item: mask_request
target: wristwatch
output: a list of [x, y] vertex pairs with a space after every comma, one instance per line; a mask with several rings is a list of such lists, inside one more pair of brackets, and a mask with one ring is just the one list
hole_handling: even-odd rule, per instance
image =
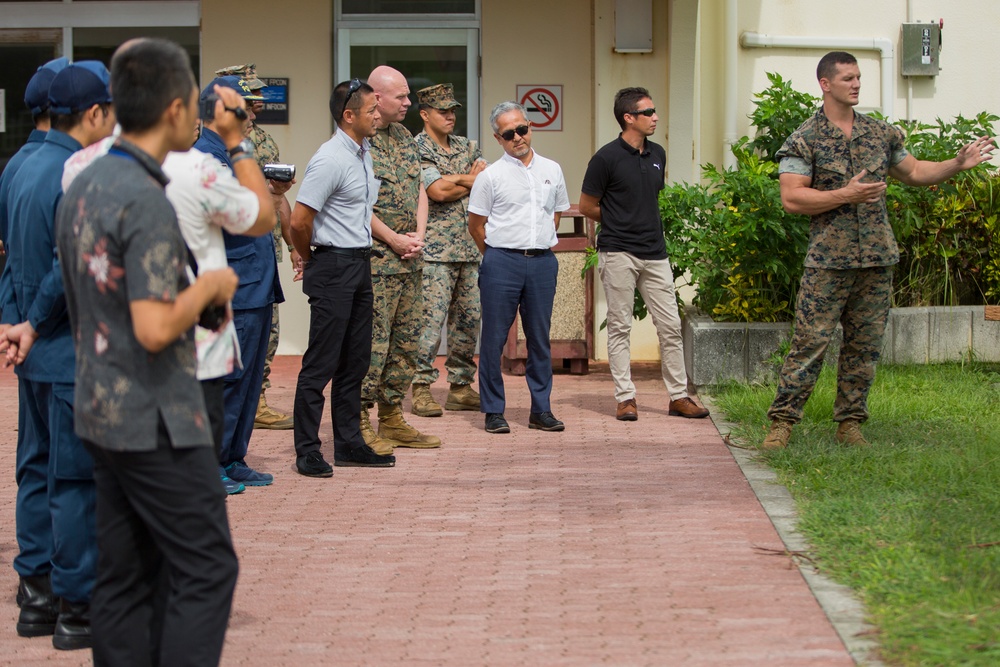
[[254, 153], [254, 146], [249, 138], [245, 138], [234, 147], [228, 150], [229, 158], [234, 158], [239, 155], [245, 153], [251, 155]]

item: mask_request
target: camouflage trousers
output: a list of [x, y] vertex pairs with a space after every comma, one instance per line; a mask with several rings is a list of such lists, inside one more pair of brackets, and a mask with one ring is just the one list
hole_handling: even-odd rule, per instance
[[362, 405], [370, 406], [377, 402], [399, 406], [409, 388], [415, 372], [422, 315], [422, 297], [421, 292], [422, 270], [409, 273], [382, 275], [372, 275], [372, 286], [374, 295], [371, 358], [369, 369], [362, 385]]
[[[280, 328], [278, 304], [274, 304], [270, 335], [268, 343], [262, 382], [262, 392], [270, 388], [271, 384], [269, 380], [269, 376], [271, 368], [271, 364], [276, 352], [279, 341]], [[283, 239], [281, 233], [280, 219], [276, 224], [273, 233], [275, 244], [276, 260], [279, 265], [283, 258], [282, 248]]]
[[262, 391], [265, 391], [271, 387], [269, 376], [271, 368], [271, 363], [275, 355], [278, 346], [280, 329], [279, 314], [279, 309], [278, 304], [274, 304], [272, 320], [266, 355], [262, 381]]
[[447, 358], [445, 364], [449, 384], [468, 385], [474, 381], [476, 370], [474, 358], [479, 330], [481, 313], [478, 287], [479, 261], [447, 263], [435, 262], [425, 262], [423, 269], [422, 287], [423, 297], [423, 314], [416, 371], [413, 383], [418, 384], [432, 384], [439, 377], [439, 372], [433, 365], [441, 343], [442, 328], [447, 320]]
[[838, 322], [842, 323], [844, 335], [838, 362], [837, 391], [834, 408], [834, 421], [855, 420], [863, 422], [868, 419], [867, 396], [874, 380], [876, 364], [879, 358], [890, 307], [893, 267], [881, 267], [847, 270], [826, 270], [806, 267], [797, 298], [795, 328], [790, 351], [781, 369], [777, 394], [768, 412], [768, 417], [795, 423], [801, 421], [805, 404], [813, 390], [821, 369], [825, 352]]

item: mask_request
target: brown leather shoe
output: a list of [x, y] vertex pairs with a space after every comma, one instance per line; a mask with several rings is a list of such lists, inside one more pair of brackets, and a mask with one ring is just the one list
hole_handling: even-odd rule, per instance
[[636, 421], [638, 417], [636, 401], [633, 397], [617, 404], [616, 419], [620, 421]]
[[679, 399], [670, 401], [668, 412], [669, 416], [679, 416], [687, 418], [702, 418], [706, 417], [710, 414], [708, 410], [699, 406], [690, 397], [686, 397]]

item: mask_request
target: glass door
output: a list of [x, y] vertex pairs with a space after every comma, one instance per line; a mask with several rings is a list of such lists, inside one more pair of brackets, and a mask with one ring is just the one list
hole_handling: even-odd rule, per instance
[[455, 133], [479, 140], [479, 29], [469, 28], [402, 28], [340, 28], [337, 32], [335, 71], [338, 82], [355, 77], [364, 79], [377, 65], [389, 65], [406, 75], [411, 94], [412, 107], [403, 123], [414, 135], [422, 130], [422, 122], [417, 111], [416, 90], [440, 83], [454, 84], [456, 98], [463, 106], [457, 110]]

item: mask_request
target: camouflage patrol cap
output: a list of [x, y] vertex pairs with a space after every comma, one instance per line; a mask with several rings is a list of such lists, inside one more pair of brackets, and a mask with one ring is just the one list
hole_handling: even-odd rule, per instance
[[422, 107], [428, 107], [440, 110], [448, 110], [463, 106], [454, 98], [453, 88], [453, 84], [447, 83], [445, 84], [439, 84], [418, 90], [416, 94], [418, 103]]
[[217, 77], [230, 76], [238, 76], [244, 79], [251, 90], [257, 90], [267, 87], [265, 83], [257, 77], [254, 63], [248, 63], [241, 65], [231, 66], [219, 69], [214, 72]]

